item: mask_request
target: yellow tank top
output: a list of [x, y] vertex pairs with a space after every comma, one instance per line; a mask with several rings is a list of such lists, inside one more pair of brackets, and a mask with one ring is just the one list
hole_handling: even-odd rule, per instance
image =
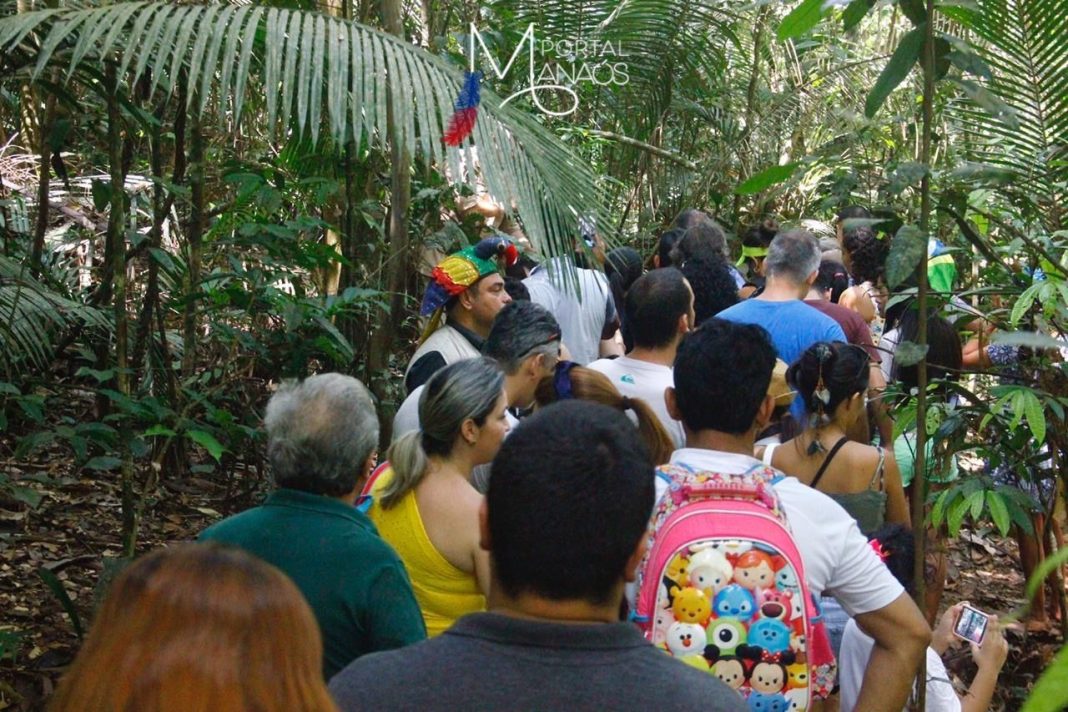
[[386, 509], [377, 502], [378, 493], [393, 479], [393, 469], [385, 469], [373, 484], [371, 492], [375, 500], [368, 513], [378, 530], [381, 537], [393, 547], [406, 566], [416, 599], [422, 612], [429, 637], [434, 637], [445, 631], [459, 618], [469, 613], [486, 611], [486, 602], [473, 573], [464, 572], [452, 564], [434, 547], [424, 527], [414, 491], [408, 493], [390, 509]]

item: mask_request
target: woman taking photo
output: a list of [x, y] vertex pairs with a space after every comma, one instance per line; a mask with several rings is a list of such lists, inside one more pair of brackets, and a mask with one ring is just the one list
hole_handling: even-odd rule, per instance
[[456, 362], [433, 374], [419, 400], [420, 429], [406, 434], [387, 451], [389, 463], [369, 488], [373, 503], [368, 513], [383, 539], [393, 547], [404, 561], [430, 637], [441, 634], [463, 615], [485, 610], [485, 598], [489, 590], [489, 554], [480, 548], [478, 514], [483, 498], [471, 483], [472, 468], [492, 461], [508, 431], [503, 373], [491, 359], [479, 358]]

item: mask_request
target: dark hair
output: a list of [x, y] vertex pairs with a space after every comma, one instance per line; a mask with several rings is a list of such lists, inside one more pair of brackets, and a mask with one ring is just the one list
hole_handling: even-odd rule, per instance
[[681, 270], [689, 282], [694, 293], [695, 325], [699, 325], [739, 301], [738, 288], [726, 262], [722, 255], [708, 254], [687, 261]]
[[870, 355], [860, 346], [837, 342], [819, 342], [809, 347], [787, 370], [787, 382], [801, 396], [806, 410], [809, 414], [831, 418], [838, 406], [856, 394], [865, 392], [868, 387], [870, 371]]
[[674, 381], [677, 403], [684, 425], [692, 432], [711, 430], [733, 434], [743, 434], [751, 428], [768, 389], [776, 357], [775, 349], [766, 330], [757, 325], [736, 323], [713, 317], [687, 336], [680, 345], [674, 368]]
[[877, 542], [884, 557], [883, 562], [889, 570], [902, 585], [911, 596], [914, 592], [914, 570], [915, 554], [914, 535], [904, 524], [887, 524], [871, 534], [869, 539]]
[[529, 291], [522, 279], [510, 276], [506, 276], [504, 282], [504, 288], [513, 301], [530, 301], [531, 299]]
[[522, 421], [504, 442], [493, 464], [487, 496], [488, 522], [495, 579], [505, 593], [513, 597], [526, 592], [557, 601], [582, 600], [600, 604], [614, 603], [609, 596], [622, 579], [628, 561], [645, 533], [655, 496], [653, 465], [632, 423], [622, 414], [606, 406], [583, 401], [566, 401], [549, 406]]
[[724, 257], [726, 253], [726, 236], [722, 228], [714, 221], [707, 219], [689, 228], [678, 241], [671, 252], [671, 261], [674, 266], [683, 266], [687, 260], [714, 253]]
[[672, 266], [671, 253], [677, 243], [686, 232], [680, 228], [674, 227], [665, 231], [661, 234], [657, 244], [656, 254], [659, 258], [659, 267], [662, 268]]
[[869, 282], [876, 285], [885, 273], [885, 264], [889, 251], [889, 240], [880, 239], [870, 227], [862, 226], [844, 230], [842, 245], [844, 250], [848, 253], [851, 266], [851, 271], [854, 281], [858, 283]]
[[[956, 380], [962, 367], [962, 347], [959, 335], [952, 324], [932, 311], [927, 316], [927, 338], [928, 350], [926, 355], [928, 380]], [[919, 335], [918, 312], [915, 308], [909, 308], [901, 317], [898, 324], [898, 344], [906, 341], [915, 342]], [[895, 362], [892, 376], [909, 390], [918, 387], [918, 365], [902, 366]]]
[[830, 302], [838, 303], [840, 296], [849, 286], [849, 277], [846, 268], [839, 262], [832, 260], [823, 260], [820, 264], [814, 286], [821, 291], [831, 291]]
[[712, 222], [712, 218], [706, 213], [700, 210], [691, 208], [683, 210], [675, 219], [672, 224], [673, 227], [681, 229], [685, 231], [694, 226], [704, 222]]
[[547, 358], [557, 356], [560, 350], [561, 329], [555, 317], [544, 307], [531, 301], [513, 301], [498, 312], [482, 348], [483, 355], [494, 359], [506, 375], [514, 375], [526, 357], [544, 352]]
[[742, 237], [742, 244], [748, 247], [768, 247], [778, 232], [780, 227], [775, 220], [769, 218], [756, 225], [752, 226], [746, 230]]
[[690, 314], [691, 292], [682, 273], [674, 267], [649, 272], [635, 281], [627, 293], [624, 305], [624, 320], [627, 324], [635, 345], [646, 348], [659, 348], [669, 345], [676, 338], [679, 317]]
[[852, 205], [841, 208], [837, 214], [837, 220], [840, 222], [850, 219], [870, 219], [872, 216], [869, 210], [861, 206]]
[[521, 252], [515, 263], [506, 267], [505, 270], [506, 277], [509, 277], [521, 280], [528, 276], [530, 272], [539, 265], [531, 256], [529, 252]]
[[630, 247], [619, 247], [607, 252], [603, 271], [608, 278], [615, 306], [620, 307], [625, 303], [625, 295], [635, 281], [642, 276], [644, 269], [640, 252]]

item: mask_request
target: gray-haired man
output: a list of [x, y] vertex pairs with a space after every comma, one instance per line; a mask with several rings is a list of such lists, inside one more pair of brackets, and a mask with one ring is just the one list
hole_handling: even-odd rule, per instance
[[362, 654], [400, 647], [425, 638], [425, 627], [406, 572], [395, 552], [379, 538], [373, 524], [353, 506], [360, 486], [374, 465], [379, 434], [378, 420], [370, 394], [360, 380], [334, 372], [283, 385], [268, 403], [265, 421], [268, 437], [268, 456], [277, 488], [262, 505], [229, 518], [205, 530], [198, 539], [235, 544], [279, 568], [293, 580], [308, 601], [318, 621], [324, 645], [324, 675], [327, 679]]

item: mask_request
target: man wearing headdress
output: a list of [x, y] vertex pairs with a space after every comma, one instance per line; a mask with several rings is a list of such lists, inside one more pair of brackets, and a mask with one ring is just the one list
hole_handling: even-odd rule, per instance
[[500, 273], [501, 263], [513, 264], [518, 256], [515, 246], [506, 238], [498, 236], [484, 239], [447, 257], [434, 268], [420, 310], [421, 316], [429, 316], [430, 320], [419, 346], [409, 363], [405, 377], [405, 386], [409, 393], [427, 381], [433, 373], [451, 363], [480, 355], [482, 346], [497, 314], [511, 299], [504, 287], [504, 281]]

